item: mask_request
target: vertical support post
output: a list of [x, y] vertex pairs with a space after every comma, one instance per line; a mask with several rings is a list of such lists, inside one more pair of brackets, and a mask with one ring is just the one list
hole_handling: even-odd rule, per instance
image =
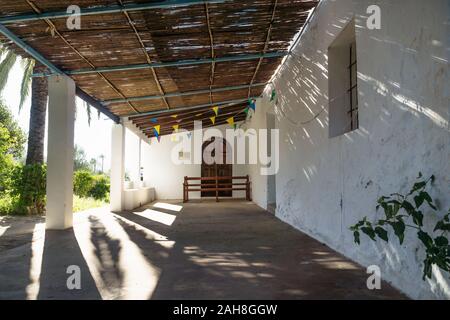
[[124, 185], [125, 169], [124, 165], [125, 155], [125, 127], [121, 124], [113, 124], [112, 130], [111, 157], [110, 197], [110, 210], [116, 212], [122, 211], [124, 207]]
[[143, 177], [142, 168], [142, 139], [139, 137], [138, 136], [139, 142], [139, 147], [138, 145], [139, 150], [138, 155], [139, 159], [138, 168], [138, 178], [140, 182], [140, 187], [144, 187]]
[[247, 201], [251, 201], [250, 185], [249, 176], [250, 175], [246, 175], [246, 199]]
[[183, 190], [183, 201], [184, 203], [188, 201], [188, 192], [187, 187], [188, 189], [187, 180], [187, 176], [184, 177]]
[[218, 187], [218, 179], [217, 172], [216, 170], [215, 184], [215, 188], [216, 188], [215, 192], [216, 202], [219, 202], [218, 196], [219, 192]]
[[72, 211], [73, 199], [73, 174], [74, 140], [75, 102], [75, 83], [71, 78], [61, 75], [50, 76], [48, 83], [48, 93], [49, 97], [48, 108], [48, 141], [47, 164], [47, 173], [46, 192], [47, 196], [46, 215], [46, 229], [61, 230], [72, 227], [73, 223], [73, 215]]

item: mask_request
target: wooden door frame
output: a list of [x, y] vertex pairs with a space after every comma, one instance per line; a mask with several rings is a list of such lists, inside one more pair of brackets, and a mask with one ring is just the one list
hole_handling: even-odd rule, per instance
[[[228, 166], [229, 168], [229, 173], [225, 175], [220, 175], [223, 176], [232, 176], [233, 170], [233, 168], [232, 163], [226, 163], [227, 155], [227, 146], [229, 145], [226, 139], [222, 137], [211, 137], [211, 139], [203, 142], [202, 147], [202, 156], [201, 173], [201, 177], [207, 177], [205, 176], [204, 175], [204, 167], [207, 166], [211, 166], [205, 163], [203, 155], [204, 150], [209, 144], [214, 142], [216, 138], [217, 139], [221, 139], [224, 145], [224, 159], [225, 163], [223, 164], [218, 164], [214, 163], [213, 166], [214, 165], [215, 176], [218, 176], [218, 166]], [[219, 196], [222, 197], [232, 197], [232, 191], [219, 191]], [[215, 197], [215, 192], [208, 192], [201, 192], [201, 197]], [[204, 195], [204, 194], [208, 194], [209, 195]]]

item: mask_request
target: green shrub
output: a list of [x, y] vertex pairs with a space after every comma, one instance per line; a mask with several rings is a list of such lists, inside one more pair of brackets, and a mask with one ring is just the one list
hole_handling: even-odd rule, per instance
[[110, 186], [108, 177], [101, 175], [99, 175], [94, 177], [94, 183], [92, 187], [89, 191], [89, 196], [97, 200], [102, 200], [109, 201], [109, 192]]
[[99, 207], [106, 206], [108, 203], [102, 200], [98, 200], [88, 197], [90, 198], [82, 198], [78, 196], [74, 195], [73, 200], [73, 212], [77, 212]]
[[23, 209], [21, 212], [19, 206], [18, 208], [19, 201], [18, 197], [14, 197], [9, 193], [5, 192], [0, 195], [0, 215], [26, 214], [24, 213], [26, 213]]
[[17, 166], [14, 168], [11, 181], [11, 195], [19, 200], [15, 209], [16, 213], [41, 214], [45, 213], [46, 183], [46, 165], [36, 164], [31, 165]]
[[73, 185], [73, 189], [75, 194], [81, 197], [88, 197], [89, 195], [90, 190], [93, 188], [94, 184], [94, 178], [92, 174], [88, 171], [84, 170], [79, 170], [74, 173]]

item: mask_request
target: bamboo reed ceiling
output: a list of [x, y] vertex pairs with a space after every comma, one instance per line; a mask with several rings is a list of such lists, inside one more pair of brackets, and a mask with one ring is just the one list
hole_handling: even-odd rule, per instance
[[[85, 69], [198, 59], [205, 59], [276, 52], [286, 52], [294, 36], [305, 24], [310, 9], [317, 5], [318, 1], [298, 0], [261, 0], [249, 1], [229, 0], [222, 3], [204, 3], [180, 7], [81, 16], [81, 30], [68, 30], [65, 18], [15, 22], [7, 24], [7, 28], [64, 72]], [[171, 96], [171, 94], [264, 83], [268, 82], [281, 62], [282, 56], [241, 61], [230, 61], [145, 69], [71, 75], [79, 88], [100, 102], [147, 96], [162, 96], [157, 99], [108, 103], [104, 105], [115, 115], [122, 116], [136, 115], [132, 121], [148, 136], [152, 134], [147, 128], [149, 119], [159, 119], [163, 122], [167, 114], [138, 116], [142, 113], [210, 104], [259, 96], [263, 90], [263, 86], [182, 96]], [[65, 11], [69, 5], [75, 4], [84, 9], [94, 7], [117, 5], [127, 5], [163, 1], [97, 0], [0, 0], [0, 18], [29, 14]], [[20, 55], [28, 55], [4, 36], [0, 36], [0, 42], [12, 48]], [[180, 126], [190, 127], [193, 116], [185, 113], [178, 119], [186, 118], [185, 122], [179, 122]], [[245, 102], [228, 107], [235, 111], [246, 108]], [[196, 114], [212, 108], [206, 106], [202, 109], [196, 109]]]

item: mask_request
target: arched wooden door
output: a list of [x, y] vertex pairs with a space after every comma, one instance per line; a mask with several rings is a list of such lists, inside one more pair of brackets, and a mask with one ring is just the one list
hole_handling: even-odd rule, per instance
[[[227, 164], [227, 153], [228, 145], [225, 139], [212, 137], [210, 140], [204, 142], [202, 146], [202, 158], [201, 173], [201, 177], [232, 177], [232, 165], [229, 160]], [[222, 143], [222, 156], [219, 158], [223, 159], [222, 163], [216, 163], [216, 160], [211, 165], [212, 159], [208, 161], [207, 157], [211, 157], [214, 158], [217, 151], [221, 152], [220, 149], [213, 146], [210, 146], [213, 142], [216, 146], [218, 143]], [[201, 197], [215, 197], [216, 195], [215, 191], [201, 191]], [[219, 197], [232, 197], [232, 190], [228, 191], [219, 191]], [[203, 180], [201, 184], [214, 184], [216, 180]], [[209, 146], [210, 148], [214, 148], [211, 153], [207, 152], [205, 155], [205, 149]], [[221, 183], [231, 183], [231, 180], [220, 180]]]

